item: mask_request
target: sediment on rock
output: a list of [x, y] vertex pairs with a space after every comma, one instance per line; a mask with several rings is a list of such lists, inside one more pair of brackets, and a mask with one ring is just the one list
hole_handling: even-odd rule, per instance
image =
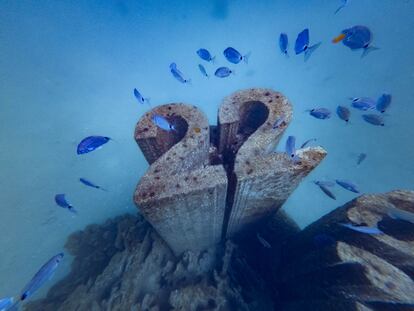
[[105, 310], [109, 311], [142, 310], [197, 311], [202, 310], [221, 311], [244, 310], [271, 310], [273, 301], [266, 294], [264, 283], [253, 275], [244, 273], [248, 268], [236, 246], [229, 243], [221, 252], [211, 249], [199, 253], [185, 252], [180, 256], [176, 257], [149, 224], [140, 216], [126, 215], [106, 222], [103, 226], [91, 225], [83, 231], [73, 234], [68, 240], [66, 246], [71, 254], [75, 256], [70, 274], [51, 288], [46, 298], [31, 302], [24, 306], [25, 311], [74, 311]]

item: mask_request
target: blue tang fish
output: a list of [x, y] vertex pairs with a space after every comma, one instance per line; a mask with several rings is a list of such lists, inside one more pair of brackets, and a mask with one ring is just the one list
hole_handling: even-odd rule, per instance
[[89, 136], [85, 138], [78, 144], [77, 149], [77, 154], [79, 155], [88, 153], [100, 148], [110, 140], [111, 140], [111, 138], [102, 136]]
[[356, 50], [363, 49], [362, 57], [366, 56], [369, 52], [380, 49], [371, 45], [373, 37], [372, 33], [369, 28], [365, 26], [358, 25], [347, 29], [342, 30], [340, 35], [333, 39], [333, 43], [337, 43], [342, 41], [343, 44], [348, 47], [352, 50]]
[[281, 33], [279, 39], [279, 45], [281, 52], [287, 56], [288, 56], [288, 50], [287, 52], [288, 46], [288, 37], [286, 33]]
[[338, 180], [337, 178], [336, 183], [342, 187], [347, 190], [355, 193], [359, 193], [359, 190], [358, 190], [356, 185], [349, 181], [343, 180]]
[[174, 126], [164, 117], [160, 115], [156, 114], [152, 117], [152, 122], [160, 128], [167, 131], [176, 130]]
[[31, 296], [45, 283], [53, 276], [59, 264], [64, 257], [64, 253], [59, 253], [51, 258], [48, 262], [44, 264], [25, 287], [22, 292], [20, 297], [20, 301], [24, 301]]
[[66, 197], [65, 199], [65, 194], [59, 194], [55, 195], [55, 201], [57, 205], [63, 208], [67, 209], [72, 212], [76, 214], [77, 212], [71, 204], [67, 202]]
[[134, 89], [134, 95], [140, 104], [150, 103], [149, 102], [149, 98], [144, 98], [139, 91], [135, 88]]
[[219, 67], [215, 72], [215, 76], [220, 78], [224, 78], [229, 76], [229, 75], [233, 73], [234, 75], [234, 72], [230, 69], [227, 67]]
[[10, 297], [6, 298], [0, 299], [0, 311], [6, 310], [12, 306], [14, 300], [13, 297]]
[[331, 116], [331, 111], [325, 108], [315, 108], [310, 110], [309, 111], [311, 116], [312, 116], [318, 119], [329, 119]]
[[212, 57], [210, 53], [207, 49], [201, 48], [196, 52], [199, 57], [204, 60], [209, 62], [213, 62], [215, 58], [216, 57]]
[[351, 104], [354, 108], [365, 111], [370, 109], [374, 109], [376, 105], [376, 101], [374, 99], [367, 97], [360, 97], [356, 98], [349, 98], [352, 99], [352, 103]]
[[297, 55], [304, 52], [304, 57], [305, 61], [307, 61], [311, 55], [321, 44], [321, 42], [318, 43], [311, 46], [309, 46], [309, 29], [305, 29], [300, 33], [298, 35], [295, 44], [295, 51], [296, 55]]
[[205, 67], [203, 65], [199, 64], [198, 66], [200, 71], [204, 76], [209, 77], [209, 76], [206, 71]]
[[295, 136], [289, 136], [286, 142], [285, 149], [285, 150], [287, 154], [290, 158], [294, 159], [296, 155], [296, 149], [295, 144], [296, 140]]
[[80, 178], [79, 181], [85, 185], [93, 188], [98, 189], [105, 191], [107, 191], [107, 190], [97, 185], [96, 185], [88, 180], [84, 178]]
[[349, 122], [350, 114], [350, 110], [347, 108], [343, 106], [338, 106], [336, 111], [339, 118], [343, 120], [347, 123]]
[[171, 72], [174, 78], [175, 78], [180, 82], [186, 84], [190, 83], [191, 80], [189, 79], [185, 79], [184, 76], [181, 71], [179, 71], [176, 64], [175, 63], [171, 63], [169, 69], [170, 67], [170, 72]]
[[242, 60], [246, 63], [248, 63], [248, 58], [250, 57], [250, 53], [247, 54], [243, 56], [235, 49], [231, 47], [229, 47], [225, 49], [223, 53], [225, 57], [228, 61], [232, 63], [237, 64]]
[[384, 126], [385, 124], [383, 119], [381, 115], [371, 114], [366, 114], [362, 115], [362, 117], [366, 122], [371, 124], [373, 125], [380, 126]]
[[360, 226], [356, 226], [352, 224], [346, 223], [339, 223], [339, 225], [340, 225], [347, 228], [357, 232], [374, 235], [383, 234], [383, 232], [376, 227]]
[[391, 103], [392, 97], [390, 94], [382, 94], [378, 99], [376, 105], [376, 109], [382, 113], [383, 113], [387, 110]]

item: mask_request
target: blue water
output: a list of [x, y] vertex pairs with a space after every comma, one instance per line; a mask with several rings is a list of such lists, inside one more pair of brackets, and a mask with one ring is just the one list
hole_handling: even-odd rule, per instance
[[[354, 197], [353, 193], [336, 188], [337, 202], [328, 198], [310, 182], [314, 179], [342, 178], [354, 181], [365, 194], [401, 188], [412, 188], [414, 184], [413, 106], [414, 60], [413, 56], [414, 2], [402, 0], [354, 0], [337, 15], [333, 14], [341, 1], [224, 1], [0, 1], [0, 224], [2, 234], [0, 240], [0, 297], [15, 295], [45, 261], [61, 251], [67, 236], [91, 223], [99, 223], [112, 216], [137, 212], [131, 198], [136, 184], [148, 167], [132, 136], [137, 119], [150, 107], [139, 105], [133, 96], [133, 88], [137, 88], [156, 105], [172, 102], [182, 102], [196, 105], [206, 114], [211, 124], [216, 124], [217, 110], [222, 98], [237, 90], [250, 87], [267, 87], [283, 92], [294, 105], [294, 118], [285, 135], [295, 135], [300, 142], [314, 137], [328, 152], [327, 158], [299, 187], [283, 207], [302, 227]], [[384, 91], [393, 94], [393, 103], [387, 114], [385, 127], [376, 127], [363, 122], [360, 111], [352, 110], [351, 123], [347, 125], [335, 116], [328, 120], [317, 120], [304, 113], [306, 109], [322, 106], [334, 110], [338, 104], [349, 105], [348, 97], [368, 96], [378, 98]], [[374, 45], [380, 48], [361, 60], [361, 51], [353, 52], [341, 44], [334, 45], [330, 42], [342, 29], [359, 24], [369, 26], [374, 34]], [[201, 61], [194, 52], [201, 47], [208, 48], [217, 59], [217, 65], [204, 64], [210, 76], [218, 65], [228, 65], [237, 73], [226, 79], [206, 78], [201, 75], [197, 66]], [[293, 56], [292, 46], [297, 34], [308, 26], [312, 43], [324, 42], [305, 64], [302, 55]], [[100, 150], [84, 156], [76, 156], [76, 144], [88, 135], [104, 135], [116, 139]], [[225, 61], [221, 51], [230, 45], [244, 53], [251, 52], [249, 64], [234, 65]], [[66, 193], [68, 199], [79, 211], [79, 217], [56, 207], [53, 198], [56, 193]], [[181, 71], [192, 80], [192, 85], [182, 85], [171, 76], [168, 67], [171, 62], [176, 62]], [[290, 40], [289, 59], [280, 53], [277, 43], [280, 32], [286, 32]], [[86, 187], [77, 180], [83, 176], [108, 189], [108, 193]], [[69, 270], [70, 260], [66, 257], [54, 281], [63, 276]], [[361, 152], [367, 153], [367, 158], [360, 167], [356, 167], [356, 157]], [[38, 298], [46, 292], [46, 287], [38, 293]]]

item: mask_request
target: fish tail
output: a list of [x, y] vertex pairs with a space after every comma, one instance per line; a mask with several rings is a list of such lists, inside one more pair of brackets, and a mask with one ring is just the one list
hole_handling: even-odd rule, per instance
[[305, 62], [309, 59], [312, 54], [321, 44], [321, 42], [318, 42], [318, 43], [311, 46], [307, 48], [304, 54], [304, 58]]
[[248, 61], [251, 55], [251, 52], [248, 52], [247, 54], [243, 56], [243, 59], [246, 64], [248, 64]]
[[147, 103], [151, 106], [151, 101], [150, 103], [151, 98], [147, 97], [149, 98], [144, 98]]
[[105, 192], [109, 192], [109, 190], [106, 190], [108, 189], [101, 187], [99, 187], [97, 188]]
[[211, 57], [211, 63], [214, 64], [216, 63], [216, 56], [212, 56], [214, 57]]
[[380, 48], [374, 46], [370, 46], [366, 48], [365, 47], [361, 56], [361, 58], [365, 57], [369, 53], [376, 50], [379, 50]]
[[192, 83], [191, 79], [186, 79], [185, 82], [186, 84], [191, 85], [192, 85]]

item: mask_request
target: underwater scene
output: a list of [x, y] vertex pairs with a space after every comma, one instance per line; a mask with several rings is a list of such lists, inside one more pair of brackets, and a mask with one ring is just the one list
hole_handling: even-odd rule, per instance
[[50, 1], [0, 0], [0, 250], [0, 311], [137, 311], [167, 311], [414, 310], [414, 73], [414, 1], [408, 0], [192, 0], [114, 0]]

